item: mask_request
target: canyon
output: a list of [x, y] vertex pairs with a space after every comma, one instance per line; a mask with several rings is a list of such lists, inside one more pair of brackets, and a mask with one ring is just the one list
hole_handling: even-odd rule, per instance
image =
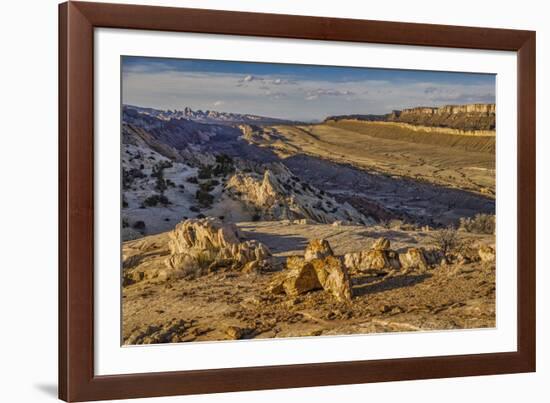
[[473, 105], [413, 108], [381, 115], [351, 115], [331, 117], [320, 123], [306, 123], [246, 114], [191, 110], [167, 111], [123, 105], [122, 113], [122, 206], [121, 210], [123, 342], [129, 344], [224, 340], [257, 338], [488, 327], [494, 327], [495, 269], [495, 156], [494, 105]]

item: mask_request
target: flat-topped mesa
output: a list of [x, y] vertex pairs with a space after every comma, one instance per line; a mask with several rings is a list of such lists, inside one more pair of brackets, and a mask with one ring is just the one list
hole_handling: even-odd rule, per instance
[[447, 105], [440, 107], [419, 107], [404, 109], [401, 111], [393, 111], [392, 117], [401, 117], [413, 114], [439, 115], [450, 114], [458, 114], [462, 113], [469, 114], [479, 114], [489, 116], [496, 113], [496, 104], [468, 104], [466, 105]]
[[383, 115], [374, 115], [364, 114], [333, 116], [329, 117], [324, 121], [356, 120], [374, 122], [385, 122], [398, 123], [429, 128], [439, 128], [452, 129], [466, 132], [485, 131], [494, 131], [496, 122], [496, 105], [492, 103], [488, 104], [478, 104], [452, 105], [447, 105], [439, 107], [433, 107], [423, 106], [399, 110], [395, 110], [390, 113]]

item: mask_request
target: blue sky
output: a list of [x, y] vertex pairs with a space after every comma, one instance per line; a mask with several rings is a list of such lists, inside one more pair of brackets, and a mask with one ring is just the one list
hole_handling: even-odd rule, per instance
[[162, 109], [182, 109], [187, 106], [196, 109], [244, 113], [300, 120], [320, 120], [329, 115], [363, 113], [386, 113], [392, 110], [416, 106], [436, 106], [452, 104], [495, 102], [495, 76], [490, 74], [458, 73], [426, 71], [283, 64], [156, 58], [130, 57], [122, 57], [123, 103]]

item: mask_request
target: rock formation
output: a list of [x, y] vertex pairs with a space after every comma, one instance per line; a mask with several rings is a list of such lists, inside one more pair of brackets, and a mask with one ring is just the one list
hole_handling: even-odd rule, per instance
[[307, 246], [304, 253], [304, 258], [306, 262], [315, 259], [323, 259], [326, 257], [334, 255], [329, 243], [324, 239], [315, 239], [310, 241]]
[[344, 264], [348, 269], [352, 271], [383, 270], [392, 270], [401, 268], [398, 255], [395, 251], [390, 250], [390, 241], [386, 238], [381, 238], [375, 241], [371, 249], [358, 252], [350, 253], [344, 255]]
[[310, 291], [323, 289], [329, 293], [337, 300], [341, 302], [352, 300], [352, 290], [350, 277], [346, 268], [340, 259], [332, 255], [332, 250], [329, 244], [326, 240], [312, 240], [306, 250], [307, 258], [298, 257], [294, 256], [287, 259], [286, 269], [271, 285], [269, 291], [275, 294], [280, 294], [284, 293], [290, 296], [295, 296], [306, 293]]
[[339, 258], [332, 256], [328, 256], [323, 259], [315, 259], [311, 261], [311, 265], [312, 265], [319, 281], [324, 290], [332, 294], [340, 302], [352, 300], [352, 291], [349, 273]]
[[422, 271], [427, 270], [429, 266], [425, 256], [424, 249], [422, 248], [416, 248], [412, 247], [414, 248], [410, 248], [404, 253], [399, 254], [399, 260], [403, 269], [417, 269]]
[[264, 220], [298, 220], [305, 219], [320, 223], [331, 223], [337, 221], [365, 224], [374, 222], [347, 203], [339, 203], [332, 197], [310, 185], [302, 182], [296, 177], [282, 164], [271, 164], [262, 174], [254, 172], [247, 172], [241, 171], [234, 174], [228, 181], [226, 186], [228, 193], [245, 204], [251, 210], [257, 212], [257, 218]]
[[390, 248], [390, 243], [389, 239], [385, 238], [378, 238], [374, 243], [372, 247], [373, 250], [389, 250]]
[[496, 119], [496, 104], [468, 104], [466, 105], [448, 105], [440, 107], [418, 107], [401, 110], [395, 110], [390, 113], [383, 115], [345, 115], [328, 117], [325, 121], [336, 121], [346, 119], [360, 120], [376, 122], [390, 122], [410, 124], [418, 126], [456, 129], [462, 131], [494, 131]]
[[206, 218], [202, 219], [190, 219], [177, 224], [173, 231], [169, 232], [169, 241], [170, 257], [166, 259], [166, 264], [169, 269], [179, 271], [198, 266], [211, 268], [222, 267], [241, 268], [246, 267], [250, 271], [252, 266], [260, 266], [271, 254], [267, 247], [263, 244], [253, 240], [241, 242], [237, 227], [233, 224], [222, 223], [218, 218]]
[[495, 249], [493, 247], [486, 245], [481, 245], [478, 251], [479, 256], [482, 262], [494, 262], [496, 257], [495, 253]]

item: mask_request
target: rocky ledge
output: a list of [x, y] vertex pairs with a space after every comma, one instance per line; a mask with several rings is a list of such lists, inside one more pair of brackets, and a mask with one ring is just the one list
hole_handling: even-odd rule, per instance
[[447, 105], [440, 107], [418, 107], [400, 110], [395, 110], [390, 113], [383, 115], [369, 115], [365, 114], [330, 116], [325, 121], [330, 121], [347, 120], [351, 119], [356, 120], [386, 122], [403, 123], [418, 126], [448, 128], [463, 131], [482, 131], [495, 130], [496, 120], [496, 104], [468, 104], [466, 105]]

